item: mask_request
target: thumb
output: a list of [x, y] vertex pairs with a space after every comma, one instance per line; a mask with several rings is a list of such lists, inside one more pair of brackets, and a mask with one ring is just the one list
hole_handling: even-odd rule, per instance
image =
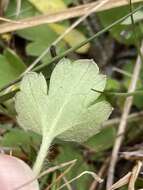
[[[0, 190], [14, 190], [26, 183], [33, 179], [35, 177], [32, 170], [31, 169], [26, 163], [19, 159], [15, 157], [4, 154], [0, 154]], [[39, 190], [39, 185], [37, 179], [29, 184], [28, 184], [23, 187], [19, 189], [21, 190]]]

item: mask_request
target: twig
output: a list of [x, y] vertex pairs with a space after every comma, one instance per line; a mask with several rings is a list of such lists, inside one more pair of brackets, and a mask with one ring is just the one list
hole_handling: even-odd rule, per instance
[[139, 174], [141, 168], [143, 164], [142, 161], [139, 160], [135, 166], [133, 168], [131, 172], [129, 172], [124, 176], [120, 179], [114, 184], [109, 188], [107, 189], [110, 190], [114, 190], [124, 186], [125, 185], [129, 184], [128, 185], [128, 190], [136, 190], [134, 189], [135, 183]]
[[67, 188], [68, 190], [72, 190], [72, 188], [70, 184], [68, 184], [68, 181], [66, 177], [64, 175], [63, 177], [63, 181], [67, 184]]
[[[58, 12], [53, 14], [48, 14], [37, 16], [30, 18], [26, 19], [22, 19], [21, 18], [20, 23], [10, 24], [12, 23], [6, 24], [2, 24], [0, 30], [0, 34], [8, 32], [10, 32], [23, 29], [26, 28], [37, 26], [43, 24], [51, 23], [60, 21], [65, 20], [71, 18], [78, 17], [87, 14], [87, 12], [95, 6], [96, 6], [102, 2], [100, 1], [96, 1], [98, 2], [91, 3], [84, 5], [79, 6], [72, 8], [67, 9], [63, 11]], [[126, 5], [128, 4], [127, 0], [119, 0], [121, 1], [110, 0], [108, 4], [107, 4], [103, 7], [101, 7], [97, 10], [95, 11], [101, 11], [106, 10], [117, 7]], [[143, 0], [133, 0], [133, 3], [141, 2]], [[93, 11], [94, 13], [94, 10]]]
[[[118, 153], [123, 140], [124, 134], [126, 129], [127, 119], [132, 105], [133, 99], [133, 97], [127, 97], [125, 101], [123, 109], [123, 113], [121, 117], [121, 119], [118, 130], [117, 135], [118, 137], [116, 138], [112, 153], [111, 158], [110, 164], [108, 172], [107, 183], [107, 189], [112, 186], [114, 177], [115, 166], [118, 158]], [[135, 64], [134, 71], [133, 69], [133, 74], [131, 80], [128, 91], [130, 93], [135, 91], [139, 75], [141, 68], [141, 62], [142, 64], [141, 56], [139, 55]], [[143, 53], [143, 42], [142, 42], [140, 51]]]
[[52, 184], [48, 185], [48, 187], [44, 190], [49, 190], [52, 186], [62, 178], [66, 175], [64, 174], [67, 174], [72, 168], [75, 164], [75, 162], [74, 162], [70, 165], [69, 166], [65, 171], [60, 174]]
[[130, 177], [131, 179], [132, 172], [130, 172], [128, 173], [120, 179], [114, 184], [111, 186], [112, 187], [107, 190], [114, 190], [119, 188], [129, 183]]
[[103, 181], [96, 173], [89, 171], [85, 171], [83, 172], [77, 176], [66, 183], [62, 185], [62, 186], [57, 189], [58, 190], [62, 189], [64, 187], [68, 184], [73, 182], [74, 181], [78, 179], [84, 175], [89, 174], [96, 180], [100, 183], [104, 182]]
[[[137, 150], [129, 152], [122, 152], [120, 153], [120, 157], [125, 159], [128, 160], [133, 160], [131, 161], [136, 160], [142, 160], [143, 162], [143, 150], [139, 149], [140, 150]], [[141, 147], [143, 145], [142, 143]]]
[[[2, 21], [14, 24], [14, 23], [18, 24], [22, 22], [18, 21], [17, 21], [9, 19], [2, 17], [0, 17], [0, 21]], [[2, 23], [0, 26], [3, 25]]]
[[54, 171], [67, 166], [72, 164], [76, 162], [78, 160], [75, 159], [58, 165], [56, 166], [54, 166], [41, 173], [38, 177], [38, 179], [52, 172], [54, 172]]
[[115, 67], [114, 68], [113, 66], [112, 71], [114, 71], [123, 75], [127, 76], [131, 78], [132, 76], [132, 74], [126, 71], [125, 71], [122, 69]]
[[135, 166], [132, 171], [132, 174], [129, 182], [128, 189], [129, 190], [135, 190], [135, 183], [139, 174], [140, 171], [143, 164], [143, 162], [139, 160]]
[[[98, 174], [99, 177], [103, 177], [104, 174], [106, 170], [110, 160], [109, 157], [104, 161], [104, 162], [99, 171]], [[91, 185], [89, 189], [90, 190], [96, 190], [96, 188], [98, 184], [96, 180], [94, 180]]]
[[[129, 115], [128, 114], [127, 121], [128, 122], [130, 122], [128, 123], [136, 121], [143, 119], [143, 111], [140, 112], [134, 113], [133, 113]], [[108, 120], [104, 123], [103, 123], [102, 127], [104, 128], [108, 128], [113, 126], [114, 125], [118, 125], [120, 123], [121, 119], [122, 118], [113, 118], [115, 119], [110, 119]]]

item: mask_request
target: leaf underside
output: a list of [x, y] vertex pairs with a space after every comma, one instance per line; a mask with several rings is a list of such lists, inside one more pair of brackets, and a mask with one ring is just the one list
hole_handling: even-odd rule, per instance
[[99, 99], [100, 93], [92, 91], [92, 87], [98, 91], [103, 91], [105, 87], [106, 81], [106, 76], [99, 74], [99, 70], [98, 67], [93, 60], [79, 60], [72, 62], [67, 59], [62, 59], [57, 65], [54, 70], [51, 76], [49, 90], [47, 95], [47, 85], [44, 77], [42, 74], [32, 73], [27, 74], [23, 79], [20, 86], [21, 91], [17, 93], [16, 100], [16, 110], [18, 114], [17, 118], [20, 125], [25, 129], [29, 129], [34, 131], [43, 135], [48, 135], [50, 139], [56, 137], [64, 140], [75, 141], [84, 141], [88, 138], [97, 133], [98, 133], [101, 127], [101, 123], [105, 121], [109, 116], [112, 110], [110, 104], [104, 100]]

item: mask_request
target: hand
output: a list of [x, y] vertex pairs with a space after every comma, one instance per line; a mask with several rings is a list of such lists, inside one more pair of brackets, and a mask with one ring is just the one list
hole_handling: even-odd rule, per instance
[[17, 188], [24, 184], [28, 182], [33, 179], [34, 179], [35, 176], [30, 168], [26, 163], [19, 159], [15, 157], [4, 154], [0, 154], [0, 190], [19, 190], [17, 189], [24, 190], [39, 190], [39, 185], [37, 180], [33, 181], [32, 183], [28, 184], [21, 188]]

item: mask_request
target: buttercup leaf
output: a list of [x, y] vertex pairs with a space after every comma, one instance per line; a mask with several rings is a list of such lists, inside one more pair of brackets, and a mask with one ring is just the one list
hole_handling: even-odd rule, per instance
[[54, 70], [51, 76], [48, 95], [47, 92], [47, 85], [43, 75], [42, 74], [32, 73], [27, 74], [23, 79], [20, 86], [21, 91], [17, 93], [16, 100], [16, 108], [18, 115], [17, 119], [20, 125], [25, 129], [29, 129], [34, 131], [43, 135], [43, 139], [45, 139], [43, 143], [45, 146], [47, 140], [49, 144], [55, 137], [60, 138], [65, 140], [76, 141], [85, 141], [86, 139], [99, 132], [101, 123], [106, 120], [109, 116], [112, 109], [109, 103], [99, 98], [100, 93], [93, 91], [92, 88], [96, 89], [98, 91], [103, 91], [105, 87], [106, 81], [106, 77], [100, 74], [98, 67], [93, 60], [78, 60], [73, 62], [68, 59], [62, 59], [57, 65]]

